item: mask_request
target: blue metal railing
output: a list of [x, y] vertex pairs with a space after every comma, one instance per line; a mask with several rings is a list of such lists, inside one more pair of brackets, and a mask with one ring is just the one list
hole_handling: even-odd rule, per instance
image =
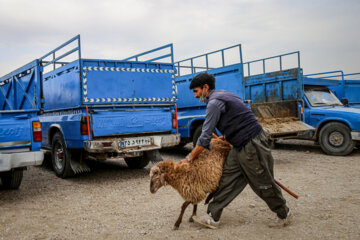
[[[191, 69], [191, 74], [197, 73], [196, 72], [197, 68], [198, 69], [207, 71], [215, 68], [209, 67], [209, 56], [217, 53], [221, 53], [221, 59], [222, 67], [223, 67], [227, 66], [225, 62], [225, 58], [224, 54], [225, 50], [233, 49], [235, 48], [239, 48], [239, 63], [242, 63], [242, 53], [241, 44], [237, 44], [229, 47], [218, 50], [200, 55], [175, 62], [175, 67], [177, 71], [177, 76], [181, 76], [181, 69]], [[194, 66], [194, 59], [205, 58], [205, 62], [206, 66]], [[190, 61], [190, 65], [181, 65], [181, 63], [185, 63]], [[183, 74], [186, 75], [188, 74]]]
[[247, 76], [251, 76], [250, 65], [257, 62], [262, 62], [263, 70], [263, 74], [267, 73], [266, 72], [266, 61], [269, 60], [279, 58], [279, 65], [280, 69], [278, 70], [282, 71], [283, 69], [283, 57], [291, 55], [297, 55], [297, 59], [298, 63], [297, 62], [297, 67], [300, 68], [300, 52], [298, 51], [294, 51], [296, 52], [292, 52], [284, 54], [274, 56], [266, 58], [250, 61], [244, 63], [244, 67], [246, 64], [247, 66], [248, 71]]
[[[154, 62], [158, 60], [168, 58], [170, 57], [172, 65], [174, 63], [173, 50], [173, 44], [169, 44], [162, 46], [139, 54], [123, 59], [125, 61], [132, 61], [130, 60], [145, 62]], [[169, 49], [170, 53], [165, 54], [157, 57], [145, 60], [139, 60], [139, 57], [143, 57], [150, 54], [164, 49]]]
[[337, 74], [341, 74], [339, 75], [334, 75], [319, 77], [322, 78], [328, 78], [341, 77], [341, 80], [344, 80], [344, 74], [342, 70], [338, 70], [336, 71], [332, 71], [326, 72], [316, 73], [304, 75], [305, 77], [314, 76], [319, 76], [323, 75], [332, 74], [336, 73]]
[[[318, 73], [303, 75], [307, 77], [312, 76], [320, 76], [322, 77], [319, 78], [325, 79], [329, 79], [334, 78], [341, 77], [341, 80], [345, 80], [345, 77], [350, 76], [359, 75], [360, 77], [360, 72], [345, 74], [344, 73], [342, 70], [336, 70], [338, 71], [333, 71]], [[327, 75], [329, 74], [338, 74], [338, 75], [321, 76], [322, 74], [323, 75]]]
[[344, 74], [344, 77], [349, 76], [359, 75], [360, 77], [360, 72], [356, 72], [358, 73], [354, 73]]
[[[81, 50], [80, 39], [80, 35], [78, 35], [51, 51], [40, 58], [39, 57], [39, 61], [41, 61], [43, 67], [45, 67], [51, 64], [53, 64], [53, 69], [56, 69], [56, 64], [64, 65], [68, 63], [69, 62], [62, 62], [58, 61], [73, 53], [77, 51], [78, 53], [78, 59], [81, 59]], [[76, 47], [57, 57], [56, 56], [56, 52], [57, 52], [65, 47], [69, 45], [74, 42], [77, 42], [77, 46]], [[45, 61], [44, 59], [50, 56], [51, 54], [53, 59], [49, 61]]]

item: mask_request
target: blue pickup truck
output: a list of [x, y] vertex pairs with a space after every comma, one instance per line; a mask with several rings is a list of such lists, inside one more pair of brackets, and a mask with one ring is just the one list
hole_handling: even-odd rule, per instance
[[351, 153], [356, 145], [360, 144], [360, 109], [358, 108], [348, 106], [347, 99], [345, 103], [343, 98], [341, 102], [333, 92], [336, 90], [340, 97], [348, 97], [352, 102], [352, 104], [356, 106], [352, 92], [355, 88], [352, 90], [346, 90], [346, 94], [342, 90], [345, 86], [337, 86], [337, 81], [315, 78], [309, 75], [303, 77], [303, 79], [305, 90], [304, 100], [305, 106], [304, 111], [306, 122], [315, 127], [317, 131], [305, 137], [306, 139], [311, 138], [318, 141], [323, 151], [328, 154], [335, 155], [346, 155]]
[[41, 126], [37, 115], [40, 109], [40, 83], [38, 78], [39, 72], [33, 70], [33, 66], [38, 65], [37, 60], [27, 65], [0, 78], [0, 177], [4, 188], [11, 189], [18, 189], [21, 183], [23, 176], [23, 170], [30, 166], [42, 165], [44, 155], [40, 150], [42, 137]]
[[[312, 106], [308, 100], [317, 92], [311, 91], [315, 86], [318, 90], [317, 82], [303, 77], [303, 72], [300, 66], [300, 52], [294, 52], [242, 63], [241, 45], [231, 47], [239, 48], [240, 55], [237, 63], [227, 64], [224, 52], [230, 50], [227, 48], [223, 49], [176, 62], [175, 66], [177, 70], [176, 84], [178, 92], [178, 109], [179, 130], [183, 143], [190, 142], [196, 143], [201, 132], [202, 124], [205, 118], [205, 105], [198, 102], [194, 97], [189, 87], [192, 77], [199, 72], [206, 71], [216, 76], [216, 88], [232, 91], [247, 102], [267, 133], [270, 141], [274, 142], [279, 139], [294, 138], [311, 140], [318, 142], [325, 153], [333, 155], [348, 155], [359, 141], [360, 121], [360, 114], [356, 108], [344, 108], [338, 99], [336, 109], [342, 109], [334, 112], [333, 105]], [[209, 61], [211, 54], [221, 55], [220, 66], [211, 68]], [[285, 60], [292, 58], [292, 67], [284, 68]], [[278, 63], [277, 71], [273, 71], [274, 61]], [[199, 58], [205, 58], [201, 65], [194, 62], [200, 62]], [[327, 117], [330, 110], [332, 117]], [[333, 129], [342, 129], [345, 131], [337, 131]], [[317, 116], [315, 122], [313, 116]], [[182, 73], [187, 70], [186, 74]]]
[[[38, 64], [32, 66], [33, 71], [40, 73], [35, 76], [41, 83], [41, 94], [39, 118], [42, 126], [42, 148], [51, 153], [52, 166], [57, 176], [64, 178], [70, 177], [78, 173], [90, 171], [88, 163], [89, 159], [102, 161], [113, 158], [124, 158], [129, 168], [141, 168], [147, 165], [150, 159], [161, 157], [158, 150], [163, 147], [169, 147], [177, 145], [180, 140], [180, 136], [177, 132], [177, 119], [174, 75], [175, 71], [173, 63], [172, 45], [166, 45], [124, 60], [85, 59], [81, 57], [80, 36], [78, 35], [36, 60]], [[168, 63], [158, 61], [171, 59]]]

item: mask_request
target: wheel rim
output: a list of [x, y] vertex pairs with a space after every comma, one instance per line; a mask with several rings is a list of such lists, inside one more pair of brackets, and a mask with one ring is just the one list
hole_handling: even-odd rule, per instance
[[58, 142], [57, 142], [55, 146], [55, 152], [54, 150], [55, 159], [54, 157], [55, 161], [55, 167], [60, 170], [64, 169], [63, 168], [65, 159], [64, 158], [64, 149], [62, 145]]
[[334, 146], [337, 147], [341, 146], [343, 144], [344, 140], [344, 136], [340, 132], [334, 131], [336, 132], [332, 132], [329, 136], [329, 143]]

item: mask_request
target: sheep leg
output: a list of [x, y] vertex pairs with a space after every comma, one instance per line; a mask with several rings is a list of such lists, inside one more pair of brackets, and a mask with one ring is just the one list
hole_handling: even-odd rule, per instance
[[197, 208], [197, 204], [194, 204], [193, 206], [193, 210], [192, 215], [189, 219], [189, 222], [193, 222], [193, 218], [191, 217], [196, 216]]
[[185, 201], [182, 206], [181, 208], [181, 212], [173, 228], [173, 230], [177, 230], [179, 227], [181, 223], [183, 216], [184, 212], [188, 206], [191, 202], [189, 201]]

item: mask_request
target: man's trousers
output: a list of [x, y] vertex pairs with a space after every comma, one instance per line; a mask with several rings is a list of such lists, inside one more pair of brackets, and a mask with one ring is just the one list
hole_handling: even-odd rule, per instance
[[289, 210], [286, 205], [286, 201], [283, 197], [280, 189], [274, 181], [273, 172], [273, 167], [274, 161], [264, 131], [262, 130], [240, 150], [234, 148], [230, 151], [228, 156], [224, 163], [222, 176], [220, 180], [219, 187], [208, 207], [208, 213], [210, 213], [215, 221], [219, 221], [223, 208], [225, 207], [239, 194], [241, 193], [247, 184], [248, 184], [259, 197], [264, 200], [272, 211], [277, 213], [278, 218], [285, 219]]

